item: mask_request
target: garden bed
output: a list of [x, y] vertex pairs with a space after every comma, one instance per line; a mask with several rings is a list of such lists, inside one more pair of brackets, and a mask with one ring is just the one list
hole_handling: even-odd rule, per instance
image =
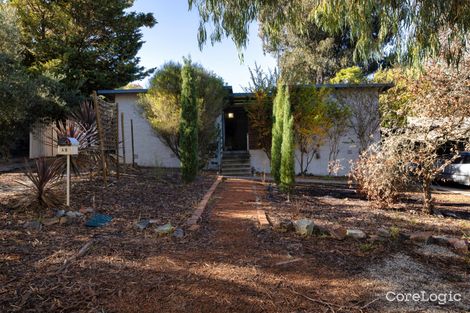
[[[96, 213], [106, 214], [113, 218], [109, 224], [95, 228], [86, 227], [84, 223], [94, 213], [85, 213], [83, 217], [48, 226], [37, 227], [24, 225], [36, 220], [45, 221], [55, 214], [52, 210], [45, 211], [40, 218], [38, 212], [11, 208], [23, 194], [29, 192], [27, 188], [16, 183], [17, 180], [25, 181], [24, 175], [19, 173], [7, 173], [0, 176], [0, 312], [21, 311], [63, 311], [68, 312], [89, 311], [94, 307], [93, 300], [112, 290], [99, 290], [102, 295], [96, 294], [90, 281], [95, 277], [110, 282], [103, 285], [125, 284], [130, 282], [119, 280], [120, 268], [105, 266], [111, 262], [122, 263], [128, 257], [139, 259], [145, 257], [152, 251], [160, 250], [167, 245], [171, 246], [176, 239], [170, 236], [161, 237], [155, 232], [153, 224], [143, 231], [135, 226], [140, 219], [152, 219], [156, 226], [169, 223], [176, 227], [184, 224], [215, 179], [215, 175], [208, 173], [202, 174], [194, 183], [187, 185], [182, 183], [177, 172], [158, 169], [134, 169], [122, 174], [119, 180], [111, 177], [109, 186], [105, 188], [101, 180], [97, 178], [90, 179], [86, 176], [73, 179], [71, 194], [71, 210], [90, 208]], [[95, 265], [82, 271], [81, 253], [95, 255]], [[68, 269], [75, 263], [79, 265], [73, 270]]]

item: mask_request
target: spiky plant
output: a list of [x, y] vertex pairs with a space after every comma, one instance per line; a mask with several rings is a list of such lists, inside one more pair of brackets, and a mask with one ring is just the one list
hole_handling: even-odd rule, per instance
[[27, 184], [23, 182], [18, 182], [32, 189], [30, 193], [25, 193], [22, 199], [18, 202], [18, 206], [28, 208], [30, 207], [42, 209], [55, 207], [63, 203], [63, 199], [52, 189], [59, 184], [63, 171], [63, 166], [59, 159], [54, 160], [43, 158], [36, 159], [34, 168], [27, 167], [25, 174], [32, 184]]

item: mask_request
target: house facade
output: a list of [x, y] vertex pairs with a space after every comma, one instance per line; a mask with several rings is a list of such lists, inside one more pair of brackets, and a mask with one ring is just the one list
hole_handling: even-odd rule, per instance
[[[256, 145], [256, 133], [250, 126], [249, 118], [245, 106], [253, 95], [245, 93], [233, 93], [229, 87], [229, 103], [216, 121], [217, 126], [220, 130], [217, 152], [207, 166], [208, 169], [220, 170], [227, 175], [250, 175], [255, 172], [270, 173], [270, 162], [265, 152]], [[144, 116], [143, 110], [139, 104], [139, 96], [148, 91], [144, 89], [130, 89], [128, 90], [99, 90], [98, 95], [104, 96], [109, 100], [119, 104], [120, 117], [119, 126], [120, 156], [125, 155], [124, 162], [130, 164], [134, 161], [138, 165], [148, 167], [155, 166], [173, 168], [181, 166], [176, 156], [160, 139]], [[378, 103], [379, 93], [391, 87], [387, 84], [335, 84], [333, 85], [318, 85], [318, 87], [326, 87], [332, 90], [331, 96], [357, 111], [357, 116], [351, 117], [350, 126], [339, 140], [336, 158], [339, 168], [337, 175], [346, 175], [350, 169], [350, 162], [356, 159], [365, 144], [369, 144], [380, 140], [379, 117], [379, 108]], [[306, 173], [314, 175], [327, 175], [330, 162], [331, 143], [326, 139], [321, 142], [310, 159]], [[31, 133], [30, 144], [30, 158], [53, 154], [55, 149], [42, 147], [38, 134]], [[296, 172], [300, 173], [300, 152], [296, 150]], [[366, 143], [358, 137], [358, 133], [366, 133]], [[131, 122], [133, 127], [131, 131]]]

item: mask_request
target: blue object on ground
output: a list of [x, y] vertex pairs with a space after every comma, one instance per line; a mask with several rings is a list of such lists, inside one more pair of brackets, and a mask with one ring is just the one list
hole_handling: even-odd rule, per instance
[[112, 217], [108, 215], [102, 214], [97, 214], [99, 213], [95, 214], [85, 223], [86, 226], [91, 227], [100, 227], [105, 225], [111, 221], [112, 219]]

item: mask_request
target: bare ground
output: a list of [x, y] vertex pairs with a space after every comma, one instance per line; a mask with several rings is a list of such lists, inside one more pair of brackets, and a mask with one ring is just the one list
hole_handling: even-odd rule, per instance
[[[268, 193], [267, 185], [243, 180], [229, 179], [220, 184], [210, 202], [199, 230], [188, 234], [182, 239], [159, 237], [150, 229], [140, 232], [135, 229], [134, 222], [141, 216], [159, 218], [163, 224], [170, 220], [178, 226], [190, 215], [192, 207], [214, 179], [206, 176], [191, 186], [180, 185], [177, 178], [164, 176], [158, 179], [144, 173], [133, 173], [125, 184], [122, 180], [106, 190], [82, 184], [83, 190], [76, 192], [85, 206], [92, 205], [94, 195], [96, 205], [101, 211], [115, 216], [112, 224], [99, 229], [90, 230], [81, 225], [55, 225], [40, 231], [25, 230], [20, 224], [31, 216], [26, 212], [2, 210], [0, 237], [0, 311], [37, 312], [467, 312], [469, 307], [469, 261], [445, 248], [434, 246], [417, 246], [404, 242], [392, 241], [373, 243], [351, 240], [338, 241], [324, 236], [303, 238], [290, 233], [278, 233], [268, 229], [262, 230], [257, 227], [256, 209], [261, 208], [272, 214], [295, 219], [306, 217], [360, 228], [370, 233], [379, 226], [393, 226], [408, 231], [430, 229], [454, 235], [470, 229], [465, 221], [422, 216], [416, 213], [416, 208], [398, 208], [392, 211], [372, 210], [365, 201], [344, 186], [326, 185], [299, 185], [288, 204], [281, 195]], [[385, 292], [421, 292], [462, 292], [464, 302], [441, 305], [434, 303], [392, 303], [385, 300]], [[64, 268], [63, 263], [90, 241], [91, 249]], [[14, 198], [4, 183], [0, 199], [5, 203]], [[460, 200], [455, 206], [463, 210]], [[0, 181], [9, 180], [1, 176]]]

